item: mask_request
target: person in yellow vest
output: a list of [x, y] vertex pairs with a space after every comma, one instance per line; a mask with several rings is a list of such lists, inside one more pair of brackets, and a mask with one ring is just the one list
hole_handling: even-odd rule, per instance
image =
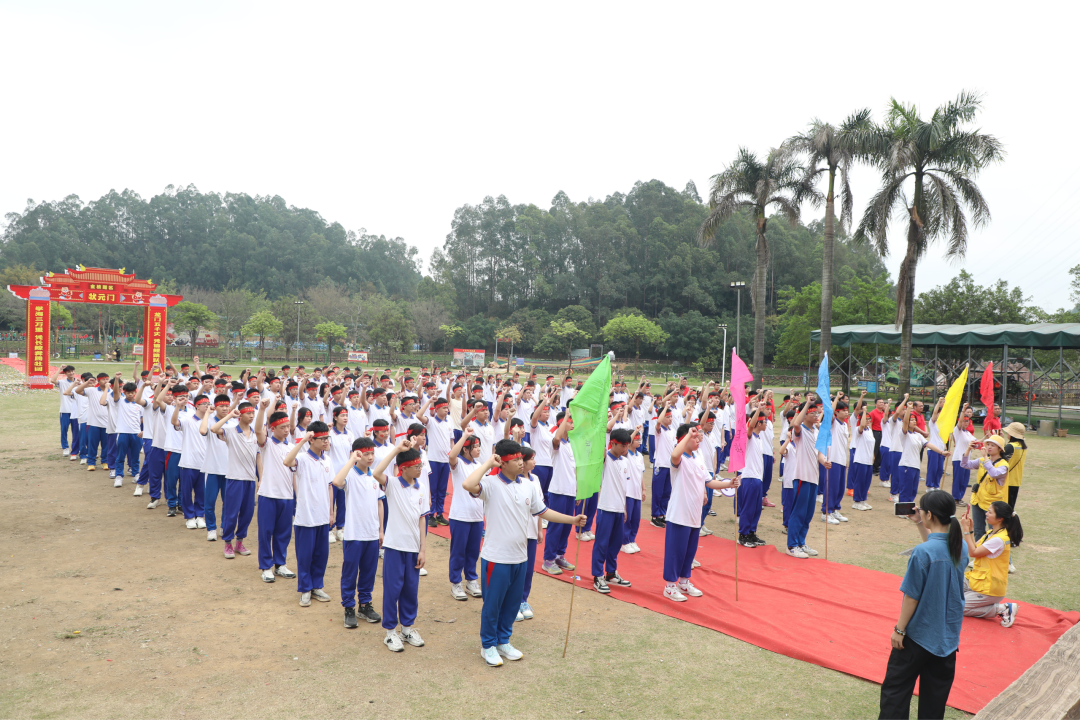
[[1006, 443], [1001, 435], [993, 435], [984, 442], [984, 457], [977, 460], [969, 460], [970, 447], [961, 460], [961, 467], [967, 469], [977, 469], [975, 489], [970, 502], [975, 536], [980, 538], [986, 531], [986, 512], [992, 503], [998, 501], [1007, 501], [1007, 489], [1009, 470], [1009, 461], [1003, 456]]
[[966, 572], [964, 583], [965, 599], [964, 616], [992, 619], [999, 616], [1002, 627], [1011, 627], [1015, 621], [1018, 609], [1018, 604], [1004, 602], [1008, 583], [1011, 546], [1019, 546], [1023, 533], [1019, 518], [1007, 502], [995, 500], [984, 515], [989, 529], [980, 539], [974, 541], [973, 522], [970, 512], [964, 515], [960, 521], [969, 555], [973, 561], [973, 566]]
[[1008, 489], [1008, 504], [1015, 509], [1018, 494], [1023, 478], [1027, 447], [1024, 439], [1025, 435], [1025, 428], [1023, 424], [1018, 422], [1013, 422], [1004, 429], [1004, 435], [1012, 447], [1012, 451], [1008, 458], [1009, 462]]

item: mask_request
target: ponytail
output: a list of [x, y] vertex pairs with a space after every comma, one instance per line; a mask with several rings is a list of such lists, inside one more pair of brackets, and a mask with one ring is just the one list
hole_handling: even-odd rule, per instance
[[937, 523], [948, 527], [947, 546], [954, 566], [960, 567], [963, 538], [961, 527], [955, 516], [956, 510], [956, 503], [949, 492], [941, 490], [933, 490], [924, 494], [920, 500], [920, 507], [923, 511], [933, 515]]
[[1014, 511], [1008, 503], [1003, 501], [996, 501], [990, 505], [998, 517], [1002, 519], [1003, 525], [1007, 532], [1012, 546], [1019, 546], [1023, 537], [1023, 531], [1019, 516]]

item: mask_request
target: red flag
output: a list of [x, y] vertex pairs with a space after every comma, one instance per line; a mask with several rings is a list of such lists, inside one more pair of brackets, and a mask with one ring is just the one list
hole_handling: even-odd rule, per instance
[[744, 469], [747, 441], [747, 423], [745, 410], [746, 400], [745, 383], [752, 382], [753, 377], [746, 365], [733, 349], [731, 367], [731, 387], [735, 408], [735, 424], [729, 460], [729, 470], [735, 472]]
[[994, 388], [993, 365], [991, 361], [985, 369], [980, 382], [980, 397], [983, 404], [989, 409], [993, 407], [994, 403]]

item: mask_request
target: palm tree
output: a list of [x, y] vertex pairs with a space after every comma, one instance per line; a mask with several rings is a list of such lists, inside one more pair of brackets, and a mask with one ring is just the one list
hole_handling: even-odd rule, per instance
[[760, 388], [764, 363], [765, 300], [766, 275], [769, 263], [769, 246], [766, 237], [767, 220], [765, 211], [771, 206], [793, 226], [798, 222], [800, 200], [814, 192], [800, 181], [805, 169], [787, 153], [777, 149], [771, 149], [764, 163], [755, 154], [741, 147], [735, 160], [722, 172], [713, 176], [709, 199], [710, 213], [699, 229], [698, 242], [704, 247], [711, 243], [719, 226], [734, 214], [745, 209], [752, 213], [756, 229], [756, 266], [751, 288], [751, 295], [755, 318], [754, 350], [753, 355], [754, 388]]
[[[820, 339], [819, 360], [831, 349], [831, 336], [835, 231], [836, 227], [835, 202], [836, 182], [838, 178], [841, 203], [840, 226], [844, 230], [850, 227], [853, 213], [853, 198], [849, 181], [849, 171], [854, 161], [861, 156], [872, 126], [869, 109], [862, 109], [848, 117], [839, 128], [815, 118], [808, 130], [785, 141], [783, 149], [807, 158], [804, 181], [804, 188], [813, 188], [822, 175], [827, 174], [828, 186], [824, 199], [825, 207], [821, 299]], [[814, 193], [808, 197], [816, 206], [820, 204], [821, 194]]]
[[981, 106], [981, 96], [964, 91], [954, 101], [937, 108], [929, 120], [923, 120], [915, 107], [891, 99], [885, 125], [874, 130], [871, 150], [882, 173], [882, 187], [870, 201], [854, 237], [856, 242], [871, 243], [882, 257], [888, 255], [887, 230], [893, 214], [906, 216], [908, 223], [905, 257], [900, 268], [897, 286], [897, 327], [902, 326], [900, 365], [900, 393], [906, 392], [910, 382], [915, 275], [917, 264], [931, 242], [942, 237], [947, 243], [947, 257], [963, 258], [968, 242], [968, 219], [964, 207], [970, 211], [972, 225], [979, 228], [990, 220], [989, 206], [973, 179], [983, 167], [1004, 157], [1001, 143], [993, 136], [969, 128]]

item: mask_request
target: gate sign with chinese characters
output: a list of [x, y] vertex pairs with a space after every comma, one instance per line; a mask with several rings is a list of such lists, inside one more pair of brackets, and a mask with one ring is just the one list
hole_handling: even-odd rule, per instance
[[31, 389], [50, 389], [49, 375], [50, 302], [68, 302], [136, 306], [144, 307], [143, 368], [149, 370], [154, 364], [164, 367], [167, 323], [167, 309], [182, 301], [183, 296], [155, 293], [157, 285], [148, 280], [136, 279], [134, 274], [125, 274], [124, 269], [87, 268], [79, 265], [60, 274], [49, 273], [41, 279], [41, 286], [9, 285], [8, 290], [17, 297], [27, 300], [27, 373]]

